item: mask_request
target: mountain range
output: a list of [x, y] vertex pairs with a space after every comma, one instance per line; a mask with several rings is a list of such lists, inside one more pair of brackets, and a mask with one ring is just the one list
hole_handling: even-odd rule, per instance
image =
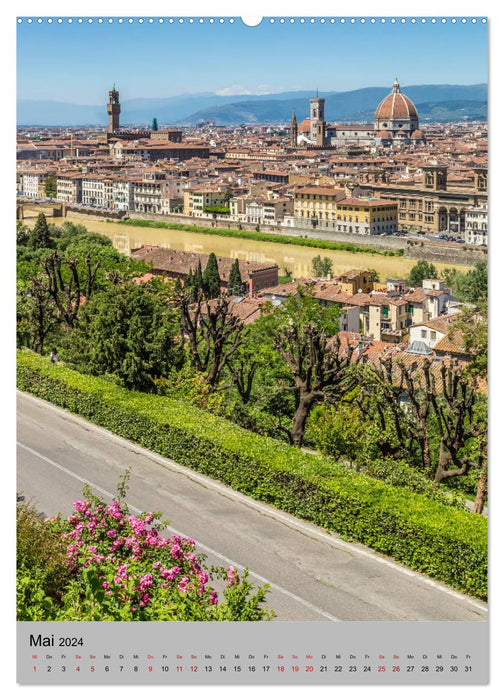
[[[121, 102], [121, 126], [148, 126], [155, 116], [160, 125], [193, 125], [209, 119], [217, 124], [229, 125], [234, 124], [289, 123], [294, 109], [299, 122], [309, 116], [309, 99], [314, 96], [312, 91], [297, 91], [262, 95], [218, 95], [214, 93], [185, 94], [166, 98], [138, 98]], [[415, 85], [404, 87], [403, 92], [415, 103], [421, 122], [440, 121], [487, 120], [487, 85], [483, 83], [474, 85]], [[35, 101], [19, 99], [17, 103], [17, 124], [25, 126], [83, 126], [88, 125], [105, 126], [108, 122], [106, 104], [95, 106], [52, 101]], [[351, 121], [372, 122], [375, 110], [379, 103], [390, 91], [390, 87], [369, 87], [345, 92], [319, 92], [320, 96], [325, 98], [325, 121]]]

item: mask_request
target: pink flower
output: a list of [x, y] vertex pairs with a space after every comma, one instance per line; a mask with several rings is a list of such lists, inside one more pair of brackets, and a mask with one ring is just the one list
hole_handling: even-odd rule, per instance
[[183, 576], [180, 581], [178, 585], [179, 590], [184, 593], [188, 591], [190, 580], [187, 576]]
[[176, 559], [180, 559], [183, 555], [183, 551], [179, 545], [180, 544], [172, 544], [171, 549], [172, 556]]
[[180, 568], [177, 566], [170, 568], [169, 570], [162, 567], [160, 569], [161, 576], [166, 579], [170, 581], [173, 581], [180, 572]]
[[198, 575], [198, 580], [200, 584], [204, 585], [208, 582], [209, 578], [209, 577], [207, 572], [202, 570]]
[[217, 592], [213, 589], [212, 588], [210, 595], [210, 604], [214, 605], [218, 604], [218, 599]]
[[237, 585], [240, 583], [240, 579], [236, 570], [233, 566], [230, 566], [227, 570], [227, 577], [229, 586]]
[[89, 505], [89, 501], [86, 499], [87, 500], [79, 501], [74, 501], [73, 506], [77, 512], [81, 513], [85, 512]]
[[140, 590], [144, 590], [151, 587], [153, 584], [153, 578], [152, 574], [147, 574], [143, 576], [142, 576], [140, 580], [140, 583], [138, 587]]

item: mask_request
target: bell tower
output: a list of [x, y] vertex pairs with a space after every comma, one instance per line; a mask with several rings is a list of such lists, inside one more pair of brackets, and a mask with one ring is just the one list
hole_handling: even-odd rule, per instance
[[323, 123], [325, 128], [325, 118], [324, 113], [325, 109], [325, 99], [318, 96], [318, 89], [317, 91], [317, 96], [310, 99], [310, 138], [313, 143], [318, 143], [317, 128], [317, 123]]
[[294, 109], [291, 122], [290, 133], [290, 138], [292, 148], [297, 146], [298, 130], [298, 125]]
[[107, 110], [109, 117], [109, 133], [113, 134], [118, 131], [120, 127], [119, 122], [120, 109], [119, 94], [114, 85], [113, 89], [109, 93], [109, 101], [107, 106]]

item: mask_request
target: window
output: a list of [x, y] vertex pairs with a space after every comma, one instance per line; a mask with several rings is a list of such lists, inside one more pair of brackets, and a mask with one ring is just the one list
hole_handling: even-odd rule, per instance
[[436, 338], [436, 333], [435, 331], [431, 331], [430, 334], [430, 340], [435, 340]]
[[427, 330], [421, 330], [421, 337], [423, 338], [427, 338]]

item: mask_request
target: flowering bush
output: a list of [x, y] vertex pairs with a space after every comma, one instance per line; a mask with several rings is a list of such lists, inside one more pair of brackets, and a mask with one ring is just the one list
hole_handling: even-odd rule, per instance
[[[160, 513], [143, 513], [137, 516], [131, 514], [125, 502], [120, 497], [108, 504], [96, 496], [86, 486], [83, 499], [74, 502], [74, 512], [66, 519], [60, 515], [45, 521], [42, 526], [46, 536], [66, 559], [66, 576], [61, 577], [61, 590], [46, 590], [47, 577], [41, 564], [29, 567], [26, 537], [21, 543], [18, 535], [18, 620], [72, 620], [143, 621], [170, 620], [203, 621], [221, 620], [244, 621], [272, 619], [273, 613], [262, 606], [268, 586], [254, 591], [246, 569], [241, 577], [233, 566], [204, 568], [203, 555], [195, 554], [195, 540], [177, 535], [166, 538], [159, 533], [168, 523], [159, 521]], [[219, 594], [212, 585], [213, 580], [222, 581]]]

